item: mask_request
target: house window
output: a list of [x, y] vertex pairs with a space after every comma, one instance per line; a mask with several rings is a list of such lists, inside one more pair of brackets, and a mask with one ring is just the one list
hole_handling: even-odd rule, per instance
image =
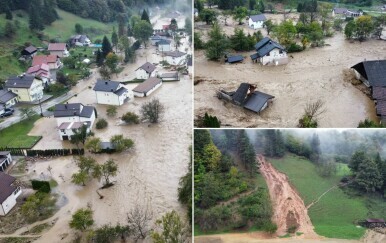
[[270, 56], [270, 53], [267, 53], [266, 56]]
[[63, 129], [59, 130], [63, 133], [65, 133], [65, 130]]
[[14, 195], [15, 195], [20, 191], [20, 187], [16, 187], [18, 188], [14, 191]]
[[279, 54], [283, 54], [283, 51], [281, 50], [279, 50]]

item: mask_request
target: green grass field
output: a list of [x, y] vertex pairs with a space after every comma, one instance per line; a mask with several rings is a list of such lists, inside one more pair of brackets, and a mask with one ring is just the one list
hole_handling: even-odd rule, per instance
[[38, 136], [28, 136], [29, 131], [33, 128], [33, 124], [41, 117], [37, 115], [36, 115], [27, 120], [24, 120], [0, 131], [0, 148], [10, 147], [11, 148], [30, 148], [41, 138]]
[[[364, 234], [365, 229], [357, 226], [353, 223], [359, 220], [369, 217], [385, 217], [385, 206], [381, 199], [374, 199], [370, 204], [375, 208], [372, 210], [365, 206], [369, 199], [367, 198], [349, 195], [339, 188], [335, 188], [322, 197], [319, 202], [313, 205], [309, 210], [309, 215], [315, 228], [315, 231], [320, 235], [331, 238], [352, 239], [358, 239]], [[280, 171], [286, 173], [291, 182], [299, 192], [304, 201], [306, 206], [330, 188], [338, 184], [341, 177], [350, 173], [347, 165], [340, 164], [338, 167], [338, 174], [329, 178], [322, 178], [317, 173], [314, 164], [307, 160], [293, 155], [288, 155], [281, 159], [270, 159], [269, 161]]]
[[[112, 24], [107, 24], [90, 19], [86, 19], [64, 11], [57, 8], [58, 15], [61, 18], [45, 28], [44, 33], [50, 37], [48, 38], [57, 38], [62, 41], [67, 41], [71, 36], [75, 34], [75, 24], [79, 23], [82, 25], [92, 42], [96, 39], [102, 39], [104, 35], [111, 36], [112, 30]], [[92, 28], [96, 31], [86, 31], [91, 28]]]

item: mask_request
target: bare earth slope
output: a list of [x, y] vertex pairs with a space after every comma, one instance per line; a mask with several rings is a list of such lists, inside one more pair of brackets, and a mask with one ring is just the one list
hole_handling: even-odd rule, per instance
[[290, 184], [286, 175], [278, 171], [269, 163], [265, 159], [262, 155], [258, 155], [258, 159], [260, 164], [260, 170], [266, 181], [268, 186], [271, 199], [273, 203], [273, 220], [278, 226], [277, 234], [281, 235], [286, 233], [288, 228], [292, 227], [296, 227], [298, 232], [302, 232], [307, 237], [314, 238], [319, 236], [314, 231], [311, 221], [308, 215], [307, 209], [303, 201], [294, 188]]

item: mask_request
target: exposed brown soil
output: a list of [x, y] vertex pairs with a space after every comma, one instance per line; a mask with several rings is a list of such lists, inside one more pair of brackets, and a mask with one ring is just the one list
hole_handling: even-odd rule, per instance
[[261, 154], [257, 158], [260, 164], [260, 170], [267, 183], [271, 199], [273, 203], [273, 210], [274, 212], [272, 220], [278, 225], [277, 235], [283, 235], [291, 228], [295, 231], [304, 233], [304, 238], [320, 238], [314, 231], [314, 228], [308, 215], [307, 209], [303, 201], [294, 188], [289, 182], [286, 175], [278, 171], [269, 163], [265, 159]]

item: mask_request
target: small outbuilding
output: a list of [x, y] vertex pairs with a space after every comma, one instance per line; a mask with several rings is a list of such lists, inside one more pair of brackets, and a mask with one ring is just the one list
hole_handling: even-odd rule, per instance
[[235, 63], [242, 62], [244, 59], [245, 58], [241, 55], [236, 55], [232, 56], [227, 56], [225, 61], [228, 63], [232, 64]]
[[13, 164], [13, 160], [10, 151], [0, 151], [0, 170], [1, 172], [5, 172], [8, 167]]
[[177, 72], [169, 72], [167, 73], [162, 73], [160, 76], [160, 77], [162, 80], [163, 81], [178, 81], [180, 80], [179, 75], [179, 73]]
[[162, 79], [157, 78], [153, 77], [151, 77], [147, 79], [147, 80], [140, 84], [132, 90], [134, 94], [134, 96], [139, 97], [147, 97], [162, 85]]
[[25, 48], [21, 51], [21, 55], [26, 58], [31, 58], [37, 54], [37, 48], [35, 46], [31, 45]]

